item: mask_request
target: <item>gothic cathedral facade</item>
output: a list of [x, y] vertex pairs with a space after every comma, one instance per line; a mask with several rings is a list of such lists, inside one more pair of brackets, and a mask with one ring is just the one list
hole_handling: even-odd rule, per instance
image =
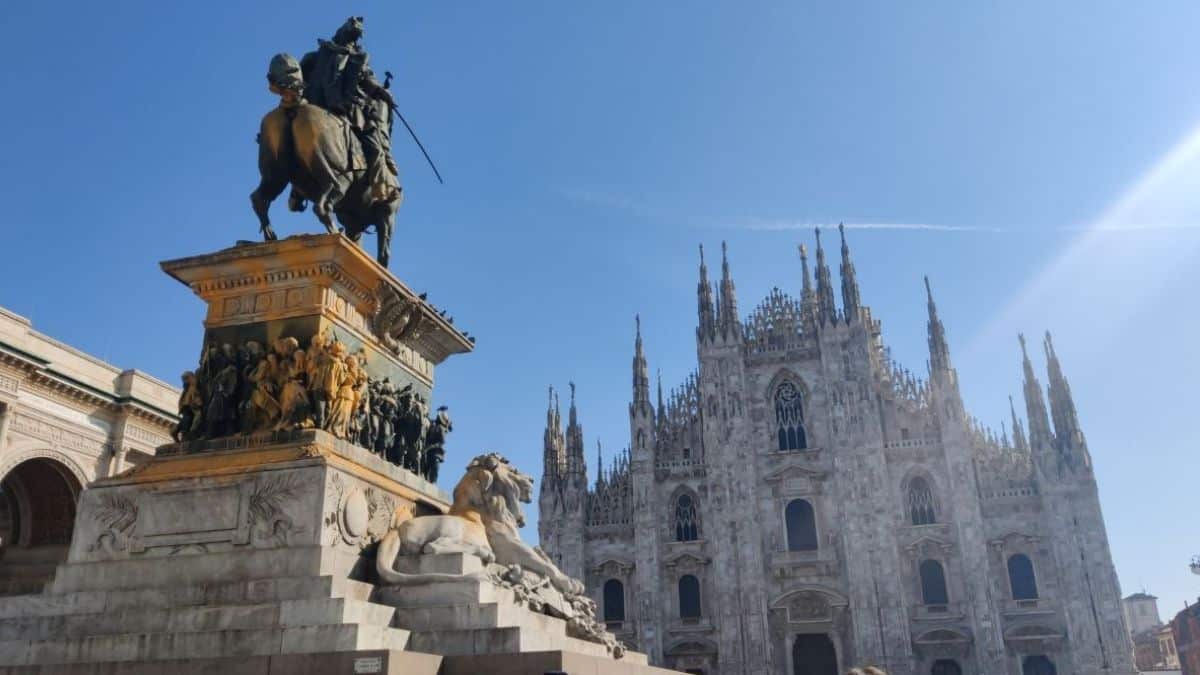
[[891, 361], [877, 321], [861, 302], [853, 264], [842, 232], [840, 310], [817, 232], [815, 284], [802, 246], [802, 289], [799, 301], [775, 289], [744, 322], [740, 317], [727, 257], [722, 250], [721, 280], [711, 286], [701, 250], [698, 291], [697, 370], [664, 399], [660, 383], [654, 401], [639, 327], [635, 343], [629, 448], [589, 481], [573, 387], [566, 430], [553, 391], [547, 417], [539, 528], [542, 547], [571, 575], [586, 580], [602, 619], [623, 640], [665, 666], [702, 674], [836, 675], [855, 665], [878, 664], [894, 675], [969, 675], [1134, 674], [1132, 654], [1089, 454], [1066, 379], [1047, 333], [1048, 388], [1044, 391], [1026, 353], [1024, 357], [1024, 413], [998, 434], [983, 427], [965, 412], [944, 329], [930, 292], [928, 299], [929, 376], [920, 381]]

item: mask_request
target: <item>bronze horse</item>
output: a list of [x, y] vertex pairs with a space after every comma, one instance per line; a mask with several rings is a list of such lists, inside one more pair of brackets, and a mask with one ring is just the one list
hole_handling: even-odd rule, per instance
[[281, 96], [281, 104], [263, 117], [258, 138], [260, 182], [250, 197], [265, 240], [277, 239], [268, 217], [269, 206], [289, 184], [294, 188], [288, 206], [295, 211], [303, 211], [306, 200], [312, 203], [313, 212], [330, 233], [338, 232], [332, 220], [335, 215], [350, 240], [359, 242], [363, 233], [373, 226], [377, 235], [377, 259], [382, 266], [388, 266], [390, 243], [395, 217], [402, 198], [380, 200], [372, 193], [361, 143], [347, 120], [304, 101], [300, 94], [300, 88], [276, 73], [280, 69], [298, 77], [299, 65], [291, 56], [279, 55], [271, 62], [270, 89]]

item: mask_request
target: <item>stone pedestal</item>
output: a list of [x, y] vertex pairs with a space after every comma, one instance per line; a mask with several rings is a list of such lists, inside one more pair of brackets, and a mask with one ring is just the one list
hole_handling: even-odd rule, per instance
[[140, 662], [223, 656], [271, 657], [285, 654], [407, 649], [410, 632], [395, 625], [395, 608], [370, 601], [373, 544], [395, 520], [445, 510], [449, 497], [435, 486], [365, 451], [317, 429], [191, 443], [187, 454], [167, 445], [160, 456], [121, 476], [97, 482], [82, 493], [70, 556], [42, 595], [0, 599], [0, 666], [73, 663]]
[[[271, 430], [198, 438], [159, 447], [154, 457], [115, 477], [97, 481], [81, 493], [69, 555], [42, 594], [0, 598], [0, 673], [398, 673], [432, 675], [436, 673], [537, 672], [558, 668], [572, 672], [652, 674], [641, 654], [614, 661], [602, 645], [569, 637], [565, 621], [529, 611], [505, 588], [482, 576], [478, 557], [428, 554], [399, 562], [407, 569], [464, 575], [461, 580], [405, 589], [376, 586], [375, 556], [378, 539], [408, 518], [447, 512], [451, 499], [443, 490], [369, 450], [320, 429], [280, 424]], [[451, 354], [469, 351], [473, 344], [435, 309], [339, 234], [237, 246], [217, 253], [163, 263], [163, 268], [207, 302], [204, 345], [271, 344], [287, 336], [304, 344], [322, 333], [362, 354], [369, 377], [409, 385], [427, 399], [432, 393], [435, 366]], [[464, 458], [453, 454], [449, 464], [457, 470]]]
[[210, 254], [161, 262], [163, 271], [186, 285], [207, 304], [203, 345], [241, 344], [251, 339], [267, 346], [280, 337], [295, 337], [303, 347], [321, 332], [347, 345], [349, 352], [363, 352], [368, 373], [374, 379], [389, 378], [392, 383], [408, 384], [428, 399], [433, 387], [435, 366], [453, 354], [470, 352], [474, 343], [454, 327], [438, 308], [425, 300], [343, 235], [299, 235], [274, 242], [244, 244]]

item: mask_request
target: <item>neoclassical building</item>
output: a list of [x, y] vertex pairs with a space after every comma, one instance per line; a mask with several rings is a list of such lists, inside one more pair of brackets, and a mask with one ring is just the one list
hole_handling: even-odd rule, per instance
[[53, 576], [55, 566], [65, 559], [74, 523], [77, 498], [82, 487], [97, 478], [109, 476], [152, 455], [156, 446], [169, 442], [178, 396], [177, 389], [136, 370], [121, 370], [33, 330], [31, 322], [0, 307], [0, 594], [35, 593]]
[[572, 575], [586, 579], [603, 619], [623, 639], [661, 664], [702, 674], [834, 675], [856, 665], [879, 664], [895, 675], [1022, 675], [1135, 673], [1089, 451], [1050, 334], [1043, 339], [1049, 387], [1043, 389], [1021, 338], [1024, 378], [1024, 419], [1011, 409], [1011, 425], [993, 433], [966, 413], [943, 324], [928, 293], [928, 377], [919, 380], [892, 360], [869, 309], [861, 303], [855, 271], [842, 233], [839, 306], [818, 231], [814, 282], [803, 246], [799, 300], [776, 288], [743, 319], [724, 249], [719, 283], [711, 284], [701, 250], [698, 287], [697, 370], [666, 396], [652, 393], [639, 325], [634, 347], [629, 449], [589, 478], [573, 388], [565, 431], [553, 391], [545, 431], [539, 529], [542, 546]]

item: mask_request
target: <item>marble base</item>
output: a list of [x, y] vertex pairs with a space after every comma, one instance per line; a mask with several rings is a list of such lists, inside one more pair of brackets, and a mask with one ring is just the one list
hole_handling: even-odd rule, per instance
[[[225, 675], [260, 673], [374, 672], [391, 673], [545, 672], [538, 663], [591, 664], [571, 673], [650, 673], [644, 655], [632, 653], [614, 661], [601, 645], [568, 636], [566, 622], [520, 606], [512, 592], [479, 576], [403, 589], [374, 586], [374, 543], [394, 524], [414, 516], [445, 511], [449, 496], [433, 485], [323, 431], [307, 430], [166, 446], [157, 457], [124, 474], [97, 482], [82, 493], [69, 556], [42, 593], [0, 598], [0, 673], [219, 673]], [[397, 560], [406, 571], [466, 574], [483, 570], [475, 556], [450, 554]], [[481, 654], [496, 659], [485, 666], [470, 660]], [[526, 652], [550, 653], [528, 661]]]
[[[399, 587], [379, 586], [372, 596], [372, 601], [398, 608], [394, 625], [410, 631], [410, 649], [453, 656], [561, 651], [614, 661], [604, 645], [570, 636], [565, 620], [532, 610], [518, 601], [514, 591], [477, 576], [453, 581], [438, 581], [419, 585]], [[397, 556], [395, 564], [398, 570], [411, 573], [469, 574], [481, 571], [483, 567], [478, 557], [467, 554], [456, 553], [435, 555]], [[619, 662], [643, 665], [647, 664], [646, 655], [627, 651]]]
[[678, 672], [645, 665], [560, 651], [551, 651], [475, 656], [442, 656], [395, 650], [365, 650], [354, 652], [332, 652], [296, 655], [200, 658], [144, 662], [115, 662], [63, 664], [32, 666], [0, 667], [0, 675], [160, 675], [165, 672], [174, 675], [325, 675], [331, 673], [376, 673], [383, 675], [538, 675], [551, 672], [561, 672], [573, 675], [669, 675]]
[[323, 431], [305, 430], [162, 447], [161, 455], [127, 473], [95, 483], [81, 494], [73, 538], [67, 559], [41, 594], [0, 598], [0, 666], [158, 662], [216, 657], [243, 657], [257, 664], [279, 655], [366, 650], [405, 650], [410, 632], [392, 625], [396, 608], [371, 602], [374, 543], [395, 521], [447, 509], [448, 496], [433, 485]]
[[325, 675], [331, 673], [377, 673], [381, 675], [438, 675], [442, 671], [442, 657], [406, 651], [388, 650], [370, 650], [354, 652], [332, 652], [297, 655], [293, 654], [268, 656], [202, 658], [141, 662], [127, 661], [0, 668], [0, 675], [160, 675], [165, 672], [174, 675]]

